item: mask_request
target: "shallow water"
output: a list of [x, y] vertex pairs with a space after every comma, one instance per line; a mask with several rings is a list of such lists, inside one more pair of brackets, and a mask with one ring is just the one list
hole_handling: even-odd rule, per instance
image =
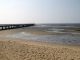
[[22, 32], [19, 33], [8, 35], [5, 37], [16, 38], [24, 39], [28, 40], [32, 40], [46, 42], [50, 42], [63, 44], [67, 44], [80, 45], [80, 35], [75, 35], [77, 34], [71, 35], [45, 35], [33, 34]]

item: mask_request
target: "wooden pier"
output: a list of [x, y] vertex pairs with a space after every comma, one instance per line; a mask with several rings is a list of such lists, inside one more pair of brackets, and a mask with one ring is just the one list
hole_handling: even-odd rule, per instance
[[34, 26], [34, 24], [0, 24], [0, 30], [4, 30], [13, 29], [26, 27]]

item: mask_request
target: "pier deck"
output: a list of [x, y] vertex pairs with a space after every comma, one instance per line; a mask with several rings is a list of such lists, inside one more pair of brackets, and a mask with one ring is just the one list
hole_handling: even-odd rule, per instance
[[0, 24], [0, 30], [4, 30], [13, 29], [26, 27], [34, 26], [34, 24]]

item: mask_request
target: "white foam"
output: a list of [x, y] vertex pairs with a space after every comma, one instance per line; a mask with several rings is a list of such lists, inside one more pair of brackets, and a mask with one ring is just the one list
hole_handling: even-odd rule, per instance
[[69, 44], [75, 44], [80, 45], [80, 35], [75, 35], [77, 34], [73, 35], [45, 35], [33, 34], [22, 32], [18, 33], [5, 36], [7, 37], [14, 38], [19, 38], [24, 39], [28, 40], [26, 39], [30, 40], [34, 40], [39, 41], [48, 42], [61, 43], [66, 44], [64, 43]]

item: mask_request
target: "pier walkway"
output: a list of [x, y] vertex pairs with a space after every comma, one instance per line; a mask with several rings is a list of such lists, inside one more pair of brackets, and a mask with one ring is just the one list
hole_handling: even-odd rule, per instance
[[34, 26], [34, 24], [0, 24], [0, 31], [3, 30], [13, 29], [26, 27]]

